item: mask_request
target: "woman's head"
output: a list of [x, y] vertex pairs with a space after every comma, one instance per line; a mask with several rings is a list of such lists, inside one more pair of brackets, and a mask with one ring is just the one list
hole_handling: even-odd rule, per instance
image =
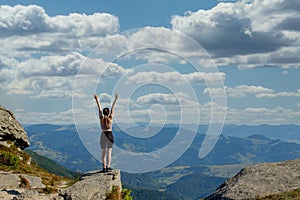
[[104, 108], [103, 111], [103, 115], [109, 115], [109, 108]]

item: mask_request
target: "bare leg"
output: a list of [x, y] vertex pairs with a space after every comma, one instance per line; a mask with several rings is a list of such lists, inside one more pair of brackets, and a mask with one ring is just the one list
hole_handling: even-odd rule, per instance
[[112, 148], [107, 148], [107, 167], [111, 167], [110, 164], [111, 164], [111, 160]]
[[105, 148], [103, 148], [102, 151], [102, 157], [103, 169], [105, 169], [107, 167], [106, 162], [106, 156], [107, 152]]

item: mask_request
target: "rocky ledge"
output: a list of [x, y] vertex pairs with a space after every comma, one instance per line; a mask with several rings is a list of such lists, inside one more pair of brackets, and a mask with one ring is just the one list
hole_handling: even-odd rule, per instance
[[9, 147], [10, 145], [14, 145], [20, 148], [20, 149], [24, 149], [30, 145], [27, 134], [26, 133], [22, 126], [16, 119], [13, 113], [0, 105], [0, 145], [3, 145]]
[[59, 191], [60, 196], [63, 196], [67, 200], [80, 200], [84, 199], [89, 200], [103, 200], [112, 192], [116, 192], [117, 197], [113, 199], [121, 199], [121, 192], [122, 188], [120, 176], [120, 170], [113, 170], [112, 172], [102, 173], [98, 171], [89, 172], [83, 175], [80, 180], [70, 187]]
[[255, 199], [259, 197], [264, 197], [270, 195], [292, 190], [300, 188], [300, 159], [296, 160], [282, 162], [270, 163], [266, 163], [249, 166], [243, 169], [236, 175], [227, 181], [223, 184], [211, 195], [204, 199], [208, 200], [223, 199], [229, 200], [234, 199], [234, 200], [245, 199]]
[[0, 199], [9, 200], [13, 199], [14, 200], [65, 200], [104, 200], [113, 192], [115, 193], [113, 199], [121, 199], [121, 192], [122, 188], [119, 170], [114, 170], [111, 172], [105, 173], [101, 173], [98, 171], [89, 172], [83, 175], [80, 180], [71, 186], [66, 188], [65, 189], [63, 185], [56, 193], [49, 194], [45, 194], [41, 192], [46, 186], [42, 182], [40, 177], [24, 174], [14, 174], [6, 172], [0, 172]]
[[12, 199], [16, 200], [21, 199], [27, 200], [31, 199], [36, 200], [34, 199], [44, 200], [55, 199], [59, 199], [63, 200], [63, 198], [61, 198], [56, 194], [47, 195], [42, 193], [39, 193], [39, 190], [44, 189], [46, 186], [42, 183], [42, 179], [39, 177], [31, 175], [23, 174], [16, 174], [8, 172], [0, 172], [0, 199], [10, 200]]

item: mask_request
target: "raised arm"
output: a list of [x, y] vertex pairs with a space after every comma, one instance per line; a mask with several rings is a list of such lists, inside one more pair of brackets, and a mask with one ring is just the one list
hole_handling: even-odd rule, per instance
[[94, 93], [94, 97], [96, 101], [98, 108], [99, 113], [99, 117], [103, 117], [101, 104], [100, 104], [98, 96], [95, 94]]
[[114, 113], [114, 109], [116, 102], [118, 98], [118, 92], [117, 94], [116, 92], [114, 101], [111, 108], [110, 118], [111, 117], [113, 117]]

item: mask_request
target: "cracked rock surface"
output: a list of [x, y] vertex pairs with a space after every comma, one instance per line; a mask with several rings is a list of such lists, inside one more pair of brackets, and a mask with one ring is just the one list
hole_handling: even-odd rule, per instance
[[211, 195], [206, 198], [206, 200], [219, 199], [228, 199], [226, 200], [235, 199], [253, 199], [292, 190], [300, 188], [300, 159], [288, 161], [269, 163], [265, 163], [249, 166], [243, 169], [236, 175], [225, 182]]
[[13, 113], [5, 108], [1, 106], [0, 107], [0, 145], [3, 145], [8, 147], [13, 144], [23, 150], [24, 149], [30, 145], [27, 134], [22, 126], [16, 119]]

